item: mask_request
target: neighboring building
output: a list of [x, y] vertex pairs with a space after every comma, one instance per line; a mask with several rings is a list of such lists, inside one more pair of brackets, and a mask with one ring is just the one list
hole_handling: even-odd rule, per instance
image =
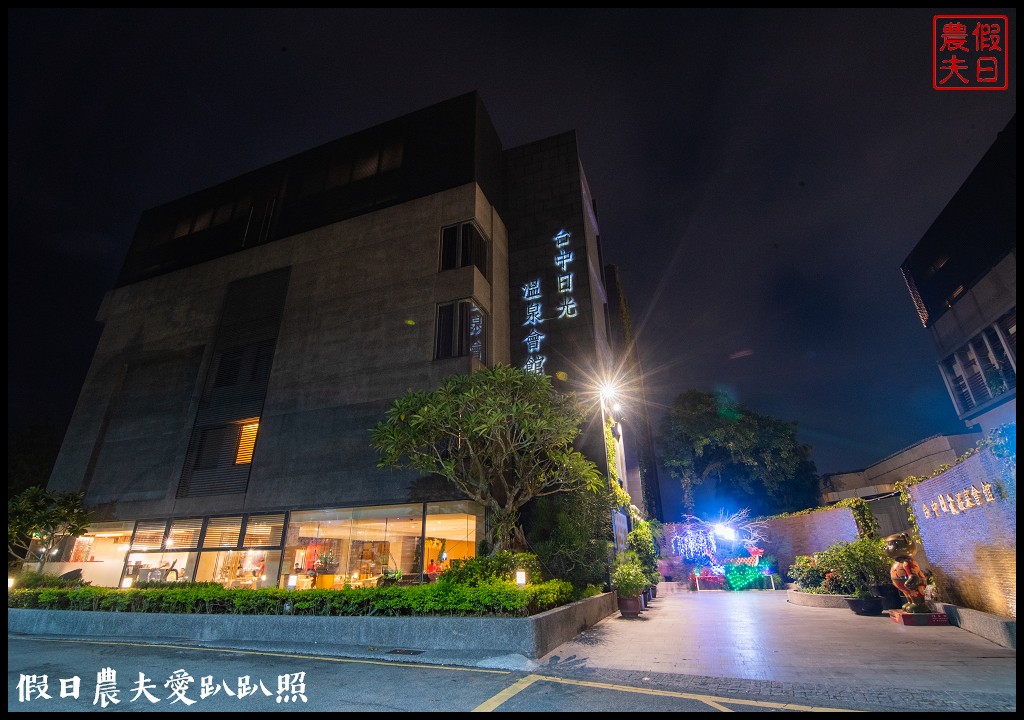
[[848, 498], [862, 498], [870, 502], [872, 511], [879, 523], [879, 533], [882, 537], [907, 530], [906, 513], [897, 494], [896, 483], [912, 476], [931, 477], [936, 470], [943, 465], [952, 465], [968, 451], [974, 449], [983, 436], [979, 433], [964, 433], [956, 435], [937, 435], [924, 439], [885, 458], [862, 470], [826, 474], [822, 476], [822, 499], [827, 505]]
[[[429, 562], [472, 556], [483, 532], [484, 510], [449, 487], [405, 471], [377, 469], [369, 433], [397, 397], [409, 389], [433, 389], [446, 377], [503, 362], [553, 376], [559, 389], [590, 393], [613, 364], [596, 213], [571, 132], [505, 151], [478, 95], [470, 93], [310, 150], [143, 213], [118, 281], [98, 312], [104, 329], [48, 487], [55, 491], [83, 491], [98, 521], [51, 566], [56, 571], [78, 567], [97, 586], [166, 578], [213, 580], [232, 586], [332, 587], [373, 583], [386, 567], [418, 580]], [[597, 413], [580, 446], [606, 472], [604, 438]]]
[[940, 371], [960, 420], [985, 433], [995, 427], [1016, 420], [1016, 126], [1015, 115], [900, 267], [917, 311], [936, 348]]
[[625, 443], [623, 456], [625, 480], [624, 486], [633, 498], [643, 498], [646, 504], [643, 508], [649, 518], [663, 520], [663, 514], [652, 427], [646, 397], [645, 376], [636, 345], [636, 340], [628, 305], [617, 266], [607, 264], [604, 269], [605, 284], [608, 290], [609, 330], [613, 352], [618, 364], [611, 372], [615, 383], [619, 388], [621, 421], [617, 423], [619, 431], [630, 435], [632, 441]]

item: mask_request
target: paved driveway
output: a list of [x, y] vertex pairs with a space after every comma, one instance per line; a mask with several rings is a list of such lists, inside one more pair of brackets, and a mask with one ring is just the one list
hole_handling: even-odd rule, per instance
[[914, 709], [906, 701], [915, 695], [956, 704], [1000, 698], [996, 706], [1015, 705], [1016, 652], [955, 626], [910, 627], [895, 623], [887, 616], [859, 616], [846, 609], [815, 608], [790, 604], [784, 591], [717, 592], [690, 592], [664, 582], [650, 608], [637, 619], [623, 619], [616, 613], [539, 660], [540, 670], [582, 675], [593, 669], [619, 669], [626, 679], [643, 681], [643, 674], [693, 675], [700, 689], [718, 693], [736, 685], [727, 679], [746, 681], [745, 688], [769, 688], [778, 683], [795, 683], [826, 696], [893, 696], [894, 708]]

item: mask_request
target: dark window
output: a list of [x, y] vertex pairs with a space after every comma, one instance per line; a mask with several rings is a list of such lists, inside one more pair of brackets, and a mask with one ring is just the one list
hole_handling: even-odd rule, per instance
[[471, 299], [438, 305], [436, 333], [435, 358], [440, 359], [470, 355], [477, 358], [480, 362], [485, 362], [486, 324], [484, 315]]
[[483, 236], [471, 221], [457, 225], [448, 226], [442, 229], [441, 246], [441, 258], [440, 271], [462, 267], [475, 266], [487, 278], [487, 243]]
[[214, 468], [224, 463], [226, 459], [230, 457], [237, 438], [237, 428], [233, 426], [220, 426], [222, 427], [210, 428], [201, 430], [195, 464], [196, 469], [205, 469]]
[[224, 353], [220, 359], [214, 384], [214, 388], [235, 385], [238, 381], [243, 355], [243, 350], [233, 350]]

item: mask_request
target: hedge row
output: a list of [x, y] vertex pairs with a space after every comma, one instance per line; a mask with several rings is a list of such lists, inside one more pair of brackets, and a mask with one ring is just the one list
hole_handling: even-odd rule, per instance
[[8, 594], [8, 608], [64, 609], [69, 610], [197, 614], [347, 616], [410, 616], [425, 615], [526, 617], [571, 602], [574, 598], [573, 586], [565, 581], [553, 580], [521, 587], [510, 581], [492, 580], [473, 586], [444, 582], [419, 585], [364, 588], [293, 590], [271, 588], [257, 590], [204, 585], [143, 589], [120, 589], [96, 587], [11, 589]]

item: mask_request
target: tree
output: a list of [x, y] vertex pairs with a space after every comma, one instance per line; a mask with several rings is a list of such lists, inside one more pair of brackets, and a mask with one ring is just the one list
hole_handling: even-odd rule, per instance
[[42, 487], [34, 486], [27, 489], [8, 502], [9, 560], [38, 563], [38, 569], [41, 573], [47, 561], [51, 559], [53, 553], [65, 539], [78, 536], [84, 533], [90, 522], [90, 512], [85, 508], [82, 493], [52, 493]]
[[440, 475], [466, 495], [488, 509], [488, 543], [491, 553], [518, 549], [524, 545], [518, 511], [533, 498], [585, 488], [597, 492], [603, 487], [603, 479], [596, 466], [572, 447], [586, 414], [574, 396], [555, 392], [548, 377], [501, 365], [464, 375], [451, 376], [434, 392], [410, 391], [396, 400], [384, 419], [372, 431], [372, 444], [381, 456], [379, 467], [410, 467], [422, 473]]
[[678, 395], [665, 419], [659, 441], [664, 464], [672, 476], [679, 480], [684, 490], [684, 504], [688, 512], [693, 510], [693, 489], [710, 478], [715, 481], [718, 491], [758, 514], [768, 514], [802, 509], [814, 505], [818, 498], [818, 478], [814, 464], [810, 459], [810, 448], [796, 439], [797, 425], [760, 414], [730, 401], [723, 395], [690, 390]]

